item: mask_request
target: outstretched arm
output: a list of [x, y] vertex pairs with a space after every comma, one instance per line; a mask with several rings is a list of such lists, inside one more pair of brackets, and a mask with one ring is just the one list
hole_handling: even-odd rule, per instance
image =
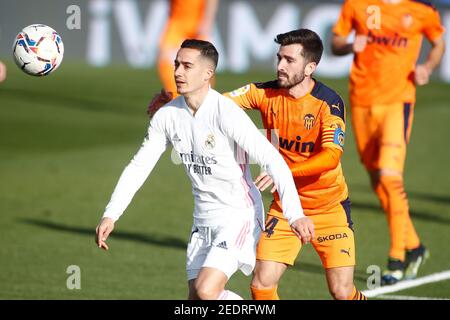
[[162, 132], [152, 125], [157, 125], [153, 119], [143, 143], [139, 150], [124, 170], [121, 175], [101, 220], [96, 229], [96, 242], [99, 247], [108, 250], [109, 248], [106, 243], [106, 240], [114, 228], [114, 224], [123, 213], [128, 206], [135, 194], [146, 180], [159, 158], [166, 148], [168, 144], [168, 140]]
[[[295, 177], [300, 177], [317, 175], [330, 170], [334, 169], [339, 165], [340, 159], [342, 155], [342, 151], [336, 148], [332, 148], [325, 147], [321, 151], [310, 158], [302, 162], [297, 163], [296, 165], [291, 168], [292, 175]], [[270, 192], [273, 193], [276, 191], [276, 187], [273, 183], [273, 179], [267, 174], [268, 173], [264, 171], [259, 174], [255, 180], [255, 184], [257, 188], [261, 191], [263, 191], [272, 185]]]
[[352, 53], [358, 53], [364, 51], [367, 44], [367, 36], [359, 34], [355, 36], [355, 39], [353, 43], [347, 43], [347, 37], [345, 36], [334, 34], [332, 41], [332, 47], [331, 47], [333, 54], [340, 56], [345, 55]]
[[106, 241], [112, 231], [113, 231], [114, 227], [114, 223], [113, 219], [107, 217], [103, 217], [96, 228], [96, 243], [98, 247], [105, 250], [109, 250], [109, 246], [106, 243]]
[[292, 173], [294, 177], [310, 176], [317, 175], [322, 173], [336, 168], [339, 164], [342, 153], [342, 151], [336, 148], [331, 148], [325, 147], [318, 153], [311, 157], [305, 161], [299, 163], [294, 167], [292, 169]]

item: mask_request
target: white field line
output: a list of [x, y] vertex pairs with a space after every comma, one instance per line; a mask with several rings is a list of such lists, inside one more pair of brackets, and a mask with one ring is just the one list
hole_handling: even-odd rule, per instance
[[377, 298], [389, 300], [450, 300], [450, 298], [445, 298], [427, 297], [422, 297], [410, 296], [392, 295], [380, 295], [375, 298]]
[[379, 287], [375, 289], [362, 291], [363, 294], [368, 297], [373, 297], [384, 294], [389, 293], [395, 292], [419, 286], [430, 283], [438, 282], [450, 279], [450, 270], [446, 270], [438, 273], [436, 273], [423, 277], [412, 280], [407, 280], [401, 281], [393, 285], [387, 286]]

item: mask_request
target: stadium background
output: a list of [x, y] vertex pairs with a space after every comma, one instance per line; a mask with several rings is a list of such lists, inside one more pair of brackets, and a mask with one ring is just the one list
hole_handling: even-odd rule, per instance
[[[154, 92], [159, 91], [160, 83], [153, 67], [159, 34], [164, 23], [167, 6], [166, 1], [102, 0], [78, 1], [20, 1], [7, 0], [0, 3], [0, 59], [8, 65], [8, 78], [0, 87], [0, 255], [0, 299], [184, 299], [186, 295], [185, 272], [185, 248], [192, 218], [192, 197], [189, 183], [181, 167], [170, 162], [170, 151], [165, 154], [116, 227], [111, 239], [109, 253], [98, 250], [93, 242], [95, 228], [121, 171], [139, 146], [147, 126], [146, 107]], [[341, 1], [221, 1], [214, 40], [222, 55], [216, 87], [219, 91], [230, 90], [250, 82], [272, 79], [276, 46], [272, 41], [274, 35], [300, 26], [316, 30], [324, 39], [327, 49], [316, 76], [335, 89], [348, 101], [346, 76], [352, 58], [336, 58], [329, 54], [329, 30], [339, 11]], [[428, 86], [419, 89], [415, 120], [406, 168], [406, 189], [410, 197], [411, 212], [423, 241], [431, 250], [431, 258], [420, 273], [424, 276], [450, 270], [450, 254], [447, 244], [450, 240], [450, 174], [447, 169], [450, 110], [450, 50], [447, 50], [443, 63]], [[387, 224], [375, 197], [370, 191], [368, 178], [358, 160], [352, 134], [349, 127], [343, 165], [353, 204], [352, 215], [356, 227], [357, 255], [356, 282], [359, 288], [367, 290], [368, 266], [384, 266], [388, 244]], [[52, 26], [61, 34], [65, 45], [65, 56], [61, 68], [47, 78], [33, 78], [22, 73], [11, 61], [11, 48], [15, 35], [24, 27], [33, 23], [42, 23]], [[321, 263], [309, 245], [302, 252], [295, 267], [287, 272], [280, 285], [280, 295], [285, 299], [329, 299]], [[382, 298], [450, 298], [450, 281], [444, 280], [377, 297]], [[230, 281], [230, 287], [249, 299], [248, 278], [238, 274]], [[78, 266], [81, 273], [81, 289], [68, 290], [67, 281], [71, 275], [69, 266]], [[445, 26], [450, 30], [450, 8], [447, 1], [437, 2]], [[80, 26], [72, 29], [77, 7], [80, 9]], [[262, 128], [258, 113], [249, 113], [258, 125]], [[271, 197], [266, 191], [264, 198], [267, 208]]]

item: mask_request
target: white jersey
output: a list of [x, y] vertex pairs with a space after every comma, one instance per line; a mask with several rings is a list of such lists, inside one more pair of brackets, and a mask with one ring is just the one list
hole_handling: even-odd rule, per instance
[[210, 88], [208, 94], [194, 115], [188, 106], [183, 96], [174, 99], [159, 110], [151, 120], [147, 135], [140, 149], [123, 172], [103, 215], [116, 221], [128, 206], [134, 195], [144, 182], [161, 155], [170, 143], [178, 154], [191, 181], [195, 201], [194, 224], [206, 226], [216, 224], [227, 209], [243, 209], [261, 205], [261, 196], [251, 178], [248, 162], [242, 161], [242, 149], [272, 177], [281, 199], [284, 214], [290, 223], [304, 216], [291, 172], [284, 160], [275, 148], [259, 131], [248, 116], [230, 99]]

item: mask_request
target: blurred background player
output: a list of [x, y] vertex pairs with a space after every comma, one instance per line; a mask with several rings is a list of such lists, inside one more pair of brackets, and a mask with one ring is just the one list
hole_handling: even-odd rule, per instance
[[109, 249], [105, 242], [114, 227], [114, 223], [122, 214], [136, 192], [144, 182], [170, 142], [185, 165], [185, 170], [191, 181], [194, 198], [194, 221], [187, 251], [187, 271], [190, 299], [211, 299], [232, 300], [241, 298], [232, 292], [224, 289], [229, 278], [239, 269], [247, 276], [251, 273], [255, 265], [256, 243], [264, 225], [263, 206], [260, 194], [252, 180], [248, 163], [235, 152], [241, 149], [260, 165], [267, 168], [280, 191], [283, 207], [283, 213], [296, 235], [307, 244], [314, 236], [314, 229], [311, 219], [304, 216], [291, 173], [284, 160], [270, 143], [257, 129], [248, 116], [232, 101], [209, 87], [217, 66], [218, 52], [210, 42], [199, 40], [185, 40], [176, 55], [174, 75], [179, 96], [164, 107], [152, 118], [144, 143], [122, 174], [98, 227], [96, 241], [100, 248]]
[[[416, 277], [419, 268], [428, 255], [428, 251], [421, 243], [410, 217], [408, 201], [404, 188], [403, 173], [407, 145], [410, 137], [415, 100], [416, 85], [426, 85], [432, 72], [440, 62], [445, 49], [443, 37], [444, 29], [440, 22], [439, 12], [428, 1], [392, 0], [347, 0], [343, 5], [339, 19], [333, 29], [332, 51], [337, 55], [355, 54], [350, 76], [350, 95], [352, 123], [359, 155], [370, 176], [372, 187], [379, 199], [388, 221], [390, 237], [390, 247], [387, 268], [383, 273], [382, 284], [392, 284], [405, 278], [410, 279]], [[419, 56], [423, 35], [429, 40], [431, 47], [425, 63], [415, 65]], [[353, 29], [356, 33], [354, 43], [347, 43], [347, 37]]]
[[173, 76], [174, 67], [173, 64], [176, 54], [182, 42], [186, 39], [198, 39], [209, 40], [212, 34], [216, 14], [219, 2], [219, 0], [170, 0], [169, 15], [160, 43], [160, 48], [157, 65], [160, 78], [165, 90], [173, 93], [174, 97], [178, 96]]
[[[313, 220], [316, 236], [312, 244], [320, 258], [325, 271], [329, 291], [334, 299], [366, 300], [365, 296], [355, 288], [353, 279], [356, 256], [353, 226], [350, 214], [350, 204], [347, 187], [340, 162], [345, 138], [345, 107], [343, 101], [336, 92], [311, 77], [322, 56], [323, 46], [321, 39], [315, 32], [307, 29], [300, 29], [277, 35], [275, 42], [280, 45], [278, 53], [277, 80], [263, 83], [250, 84], [226, 94], [230, 98], [242, 108], [259, 110], [262, 117], [264, 128], [271, 132], [278, 129], [279, 151], [291, 169], [305, 215]], [[267, 217], [266, 228], [259, 241], [257, 251], [257, 260], [251, 285], [252, 297], [257, 300], [278, 300], [278, 282], [288, 267], [293, 265], [303, 245], [290, 228], [287, 220], [283, 216], [279, 196], [276, 192]], [[261, 192], [272, 184], [272, 179], [263, 173], [254, 180]], [[161, 94], [154, 97], [148, 109], [150, 116], [162, 103], [158, 97], [165, 98]]]
[[0, 83], [3, 82], [6, 78], [7, 70], [6, 66], [1, 62], [3, 61], [0, 61]]

